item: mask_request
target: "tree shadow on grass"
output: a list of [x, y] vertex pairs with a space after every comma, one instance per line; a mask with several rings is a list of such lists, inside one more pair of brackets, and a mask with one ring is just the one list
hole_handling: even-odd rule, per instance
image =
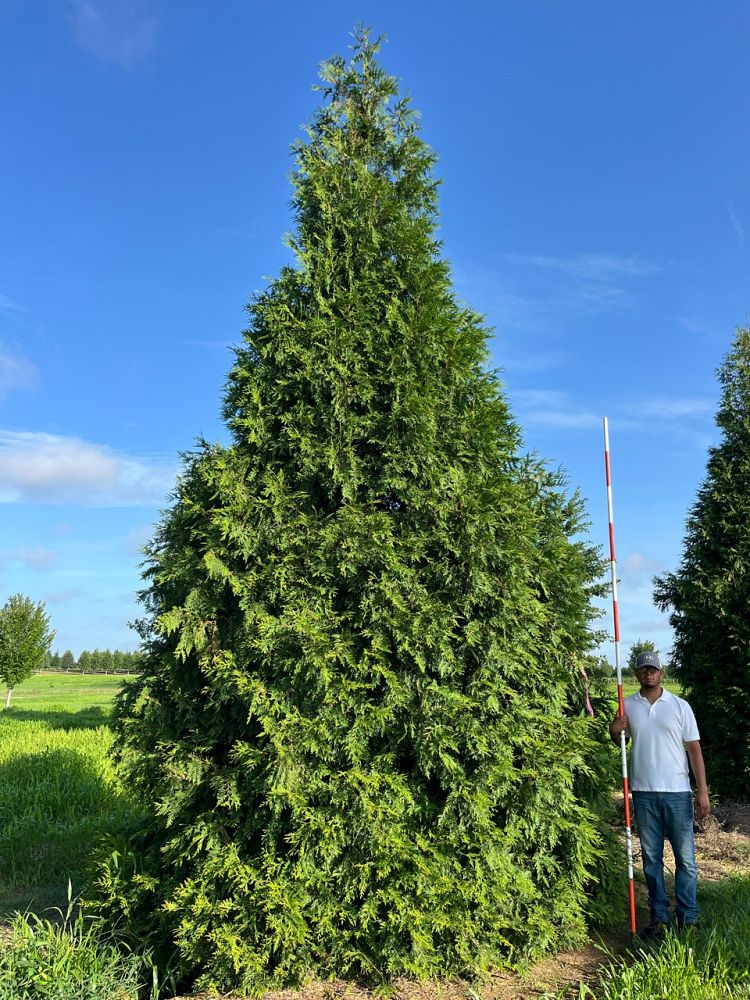
[[77, 711], [69, 711], [62, 709], [45, 710], [41, 709], [25, 709], [12, 707], [0, 713], [0, 720], [40, 723], [51, 729], [73, 730], [92, 729], [108, 725], [111, 719], [111, 712], [99, 706], [86, 707]]
[[0, 765], [0, 916], [18, 909], [39, 912], [50, 906], [66, 904], [69, 879], [75, 896], [83, 889], [88, 865], [102, 838], [121, 829], [132, 811], [132, 804], [108, 778], [101, 762], [75, 750], [58, 748], [16, 755]]

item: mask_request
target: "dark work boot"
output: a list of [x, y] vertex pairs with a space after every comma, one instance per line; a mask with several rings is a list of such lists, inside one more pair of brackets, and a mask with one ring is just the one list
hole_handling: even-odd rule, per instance
[[651, 940], [653, 941], [662, 939], [665, 935], [669, 925], [665, 922], [656, 920], [652, 920], [646, 928], [642, 931], [640, 936], [647, 940]]

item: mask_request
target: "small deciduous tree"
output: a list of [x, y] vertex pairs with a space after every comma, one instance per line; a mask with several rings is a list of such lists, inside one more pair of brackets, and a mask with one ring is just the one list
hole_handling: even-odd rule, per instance
[[642, 652], [658, 652], [656, 646], [652, 641], [648, 640], [637, 639], [631, 646], [628, 657], [628, 668], [631, 672], [634, 670], [637, 657]]
[[717, 372], [722, 391], [716, 421], [722, 436], [718, 444], [709, 449], [706, 474], [687, 519], [683, 555], [678, 569], [655, 580], [655, 601], [662, 610], [669, 610], [675, 637], [672, 657], [687, 697], [693, 705], [700, 730], [709, 781], [714, 792], [733, 797], [746, 797], [750, 767], [750, 717], [746, 708], [750, 699], [750, 470], [750, 328], [739, 328], [727, 357]]
[[10, 597], [0, 611], [0, 677], [7, 688], [5, 708], [9, 708], [13, 688], [31, 675], [42, 664], [54, 636], [43, 602], [35, 603], [31, 598], [17, 594]]

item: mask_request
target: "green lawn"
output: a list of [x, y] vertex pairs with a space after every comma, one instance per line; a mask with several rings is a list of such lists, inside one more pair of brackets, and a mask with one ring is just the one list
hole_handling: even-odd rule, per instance
[[108, 753], [112, 738], [108, 725], [112, 700], [126, 678], [120, 676], [37, 674], [14, 689], [10, 710], [0, 711], [0, 916], [26, 906], [37, 910], [66, 901], [68, 879], [78, 892], [90, 850], [103, 833], [117, 830], [131, 808], [118, 785]]
[[[625, 698], [639, 690], [639, 685], [636, 679], [631, 677], [623, 677], [623, 692]], [[682, 693], [681, 684], [676, 679], [667, 678], [663, 683], [663, 687], [679, 697]]]
[[11, 709], [16, 716], [23, 712], [45, 715], [52, 713], [62, 713], [60, 721], [63, 726], [71, 724], [70, 716], [80, 712], [89, 712], [93, 716], [100, 715], [99, 725], [107, 722], [114, 696], [128, 677], [124, 675], [97, 675], [50, 673], [37, 673], [12, 690]]

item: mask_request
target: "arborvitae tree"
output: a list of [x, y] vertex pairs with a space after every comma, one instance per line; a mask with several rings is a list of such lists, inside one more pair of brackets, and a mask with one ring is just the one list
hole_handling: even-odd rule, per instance
[[258, 990], [309, 974], [370, 976], [466, 974], [583, 939], [590, 893], [610, 864], [609, 843], [596, 804], [610, 795], [605, 722], [587, 717], [576, 657], [592, 646], [590, 597], [602, 568], [597, 553], [580, 540], [582, 506], [538, 460], [519, 457], [519, 437], [496, 376], [486, 369], [486, 330], [479, 316], [457, 301], [436, 238], [435, 161], [394, 81], [376, 62], [377, 47], [360, 34], [350, 64], [337, 57], [323, 66], [323, 102], [296, 153], [294, 265], [249, 305], [250, 325], [229, 377], [224, 412], [234, 442], [227, 448], [205, 444], [186, 462], [173, 503], [148, 551], [142, 676], [127, 687], [119, 707], [117, 746], [126, 782], [153, 810], [102, 872], [100, 887], [110, 913], [125, 913], [127, 925], [153, 948], [172, 946], [177, 971], [204, 986]]
[[91, 672], [92, 668], [92, 652], [85, 650], [80, 653], [77, 664], [79, 670], [83, 673]]
[[72, 651], [68, 649], [61, 655], [59, 668], [66, 671], [74, 670], [76, 667], [76, 661]]
[[672, 659], [686, 694], [694, 709], [699, 726], [711, 790], [727, 797], [747, 797], [750, 762], [750, 723], [746, 709], [750, 692], [750, 329], [739, 328], [729, 354], [717, 372], [721, 387], [721, 398], [716, 420], [721, 433], [720, 443], [709, 449], [706, 475], [687, 519], [683, 556], [678, 570], [655, 580], [655, 601], [662, 610], [671, 609], [670, 619], [675, 635]]

